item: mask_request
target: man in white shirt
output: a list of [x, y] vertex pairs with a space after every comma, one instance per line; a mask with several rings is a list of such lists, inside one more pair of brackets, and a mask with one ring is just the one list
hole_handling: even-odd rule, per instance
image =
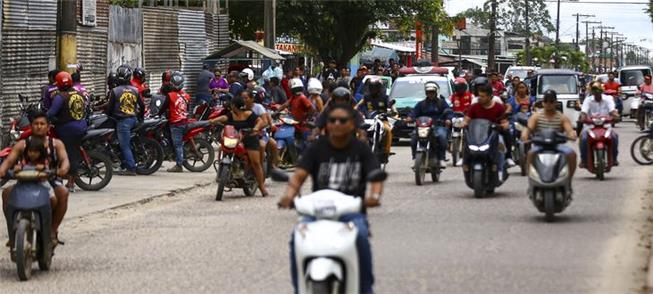
[[[583, 121], [594, 116], [611, 116], [613, 120], [619, 120], [619, 115], [612, 96], [607, 95], [603, 95], [603, 90], [600, 82], [594, 82], [591, 86], [591, 95], [584, 100], [581, 110], [580, 120]], [[588, 130], [592, 125], [585, 124], [582, 131], [579, 144], [581, 159], [580, 168], [586, 168], [586, 165], [588, 153]], [[618, 165], [617, 157], [618, 153], [618, 135], [612, 130], [611, 135], [613, 142], [613, 147], [614, 165]]]

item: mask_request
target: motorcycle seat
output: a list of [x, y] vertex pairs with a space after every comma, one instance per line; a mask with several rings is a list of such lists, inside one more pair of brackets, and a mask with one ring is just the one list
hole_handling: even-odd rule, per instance
[[106, 135], [107, 134], [114, 132], [114, 131], [115, 130], [106, 128], [104, 129], [98, 129], [88, 130], [86, 134], [83, 138], [83, 140], [87, 140], [88, 139]]

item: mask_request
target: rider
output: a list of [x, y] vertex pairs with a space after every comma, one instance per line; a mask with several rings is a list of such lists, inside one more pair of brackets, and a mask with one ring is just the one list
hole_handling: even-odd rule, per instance
[[[56, 176], [48, 181], [54, 192], [54, 200], [51, 200], [53, 216], [52, 226], [53, 234], [53, 245], [58, 244], [58, 229], [66, 213], [68, 200], [69, 192], [64, 186], [61, 178], [67, 175], [70, 167], [65, 147], [63, 142], [55, 138], [48, 136], [49, 126], [48, 116], [42, 112], [37, 112], [31, 118], [31, 128], [32, 134], [29, 138], [20, 141], [15, 144], [10, 153], [0, 166], [0, 178], [4, 177], [9, 169], [15, 165], [20, 159], [25, 159], [27, 151], [27, 141], [37, 138], [44, 143], [46, 149], [49, 157], [49, 168], [55, 172]], [[7, 215], [7, 206], [13, 185], [4, 189], [2, 193], [3, 209], [6, 218], [11, 217]]]
[[55, 79], [56, 75], [61, 71], [57, 70], [52, 70], [48, 72], [48, 84], [42, 86], [41, 91], [41, 104], [42, 108], [46, 111], [51, 107], [52, 102], [52, 98], [56, 95], [57, 87], [55, 83]]
[[[378, 114], [383, 113], [388, 113], [388, 109], [390, 107], [389, 99], [385, 92], [385, 87], [379, 78], [373, 77], [368, 80], [369, 90], [369, 94], [365, 95], [358, 103], [354, 109], [359, 109], [363, 106], [363, 112], [367, 115], [374, 113]], [[382, 163], [387, 163], [388, 157], [391, 153], [392, 137], [392, 131], [388, 120], [383, 120], [383, 127], [384, 131], [387, 136], [384, 148], [385, 155]]]
[[498, 73], [493, 71], [490, 75], [490, 84], [493, 90], [493, 95], [496, 96], [500, 96], [506, 89], [504, 84], [501, 80]]
[[514, 96], [510, 97], [507, 102], [508, 105], [510, 103], [513, 114], [520, 112], [529, 113], [532, 111], [532, 107], [536, 100], [535, 96], [529, 96], [529, 89], [527, 85], [523, 82], [519, 82], [515, 87], [515, 92]]
[[[280, 201], [278, 205], [283, 208], [290, 208], [302, 185], [310, 174], [313, 184], [313, 191], [332, 189], [356, 197], [366, 197], [366, 175], [381, 167], [366, 143], [354, 139], [356, 128], [354, 124], [354, 117], [356, 112], [350, 105], [342, 104], [336, 104], [328, 110], [327, 127], [327, 136], [310, 145], [301, 157], [294, 174], [290, 179], [285, 195]], [[356, 243], [359, 261], [361, 293], [373, 293], [372, 288], [374, 281], [372, 269], [372, 256], [369, 241], [368, 223], [365, 207], [374, 207], [380, 205], [380, 196], [383, 190], [383, 182], [373, 182], [371, 186], [371, 193], [364, 200], [364, 206], [361, 213], [352, 213], [341, 216], [340, 221], [353, 223], [358, 231]], [[295, 260], [294, 239], [291, 234], [290, 250], [292, 281], [295, 291], [297, 288], [297, 269]], [[315, 219], [306, 218], [302, 222], [309, 222]]]
[[322, 84], [319, 80], [315, 78], [311, 78], [308, 82], [308, 86], [307, 88], [309, 96], [309, 100], [312, 102], [313, 106], [317, 112], [317, 113], [321, 113], [322, 112], [324, 108], [324, 104], [322, 99], [320, 95], [322, 94], [323, 88]]
[[298, 132], [296, 133], [296, 137], [299, 137], [305, 140], [308, 135], [309, 130], [307, 126], [308, 118], [312, 117], [312, 113], [316, 110], [310, 100], [303, 94], [304, 88], [302, 81], [298, 78], [293, 78], [290, 82], [290, 86], [293, 96], [287, 101], [279, 107], [278, 112], [288, 108], [295, 120], [299, 122]]
[[141, 99], [143, 99], [146, 97], [151, 97], [149, 86], [146, 82], [146, 74], [145, 70], [139, 67], [138, 67], [133, 70], [133, 77], [130, 82], [132, 86], [136, 88], [137, 89]]
[[455, 92], [451, 95], [450, 100], [452, 104], [452, 108], [454, 112], [460, 112], [465, 113], [468, 109], [472, 102], [472, 92], [468, 91], [468, 87], [467, 83], [465, 79], [461, 77], [455, 79], [454, 84], [454, 90]]
[[[591, 84], [591, 92], [592, 96], [587, 97], [584, 101], [581, 108], [580, 121], [582, 122], [594, 116], [611, 116], [615, 121], [619, 119], [619, 115], [612, 97], [603, 94], [603, 90], [600, 82], [595, 82]], [[579, 147], [581, 155], [581, 159], [580, 168], [586, 168], [588, 152], [588, 134], [589, 126], [585, 124], [580, 137], [580, 143]], [[617, 166], [619, 164], [617, 159], [618, 155], [618, 136], [614, 130], [610, 132], [613, 142], [613, 147], [614, 165]]]
[[[615, 104], [615, 106], [619, 112], [620, 114], [623, 109], [622, 101], [621, 100], [618, 95], [620, 86], [621, 86], [619, 82], [615, 80], [615, 73], [613, 72], [609, 72], [608, 75], [608, 81], [602, 85], [607, 94], [613, 97]], [[609, 90], [612, 93], [608, 93]]]
[[[540, 112], [534, 112], [528, 121], [527, 127], [521, 132], [521, 139], [524, 143], [528, 141], [531, 133], [536, 134], [545, 129], [554, 129], [560, 132], [564, 132], [570, 140], [575, 141], [577, 137], [576, 133], [569, 118], [557, 110], [557, 93], [553, 90], [547, 90], [544, 94], [542, 103], [544, 110]], [[576, 165], [576, 153], [568, 146], [560, 144], [556, 146], [558, 151], [566, 155], [568, 164], [570, 178], [573, 178]], [[528, 166], [530, 166], [535, 155], [541, 150], [541, 146], [533, 145], [527, 157]]]
[[[415, 105], [415, 106], [406, 121], [413, 121], [422, 116], [426, 116], [431, 118], [435, 121], [444, 120], [444, 125], [437, 125], [434, 129], [434, 135], [438, 142], [437, 147], [437, 154], [440, 161], [440, 166], [445, 168], [446, 164], [445, 157], [448, 144], [448, 129], [451, 125], [451, 119], [450, 115], [445, 115], [445, 110], [450, 108], [444, 99], [439, 97], [439, 86], [434, 82], [426, 82], [424, 86], [425, 88], [426, 98]], [[417, 143], [417, 133], [415, 130], [411, 139], [411, 150], [413, 158], [414, 159]]]
[[[239, 131], [242, 129], [251, 129], [251, 132], [242, 138], [243, 147], [247, 150], [248, 159], [263, 197], [270, 195], [265, 187], [265, 178], [262, 166], [260, 151], [259, 132], [265, 127], [266, 123], [252, 111], [247, 108], [244, 99], [240, 96], [232, 98], [230, 111], [214, 119], [210, 120], [211, 125], [220, 123], [226, 125], [230, 125]], [[245, 90], [243, 95], [252, 95], [249, 91]]]
[[[639, 86], [639, 92], [642, 94], [652, 94], [653, 96], [653, 86], [652, 79], [650, 74], [646, 74], [644, 78], [644, 82], [643, 84]], [[636, 112], [637, 121], [637, 125], [639, 125], [641, 130], [643, 130], [648, 126], [644, 126], [644, 117], [645, 111], [641, 111], [639, 110], [643, 107], [639, 107]]]
[[132, 74], [131, 66], [123, 65], [117, 69], [118, 86], [111, 91], [109, 97], [109, 104], [106, 111], [107, 115], [116, 119], [116, 130], [117, 136], [120, 146], [123, 162], [122, 166], [124, 169], [121, 174], [131, 176], [136, 175], [136, 163], [131, 148], [131, 131], [138, 121], [143, 121], [145, 106], [136, 88], [130, 85]]
[[183, 136], [186, 131], [188, 120], [188, 105], [190, 102], [190, 96], [186, 93], [183, 90], [185, 79], [184, 75], [180, 71], [175, 71], [170, 76], [170, 91], [165, 92], [166, 98], [162, 106], [161, 106], [159, 115], [167, 114], [171, 137], [175, 152], [175, 165], [167, 170], [167, 172], [174, 172], [176, 173], [183, 172], [182, 166], [184, 159]]
[[[331, 92], [331, 96], [327, 102], [324, 111], [318, 115], [315, 123], [316, 127], [313, 131], [312, 139], [318, 135], [322, 134], [325, 129], [327, 125], [327, 117], [330, 109], [339, 104], [343, 104], [348, 106], [353, 107], [354, 103], [351, 93], [347, 87], [337, 87]], [[366, 134], [365, 130], [360, 129], [364, 122], [364, 118], [360, 112], [356, 111], [354, 120], [354, 124], [358, 132], [359, 138], [366, 138]]]
[[78, 166], [81, 161], [80, 146], [87, 129], [86, 112], [86, 101], [82, 94], [73, 88], [72, 76], [67, 72], [59, 72], [55, 78], [58, 89], [57, 95], [53, 97], [51, 106], [47, 113], [49, 120], [53, 122], [55, 132], [61, 141], [64, 143], [70, 164], [67, 186], [70, 191], [74, 193], [74, 178], [77, 173]]
[[[508, 131], [510, 127], [508, 122], [505, 118], [506, 109], [502, 102], [497, 102], [493, 97], [493, 89], [488, 85], [480, 84], [477, 85], [475, 90], [478, 95], [478, 103], [472, 104], [466, 115], [463, 126], [467, 126], [472, 119], [484, 119], [496, 124], [500, 125], [503, 131], [502, 135], [504, 143], [511, 139]], [[500, 180], [503, 180], [504, 176], [503, 174], [506, 154], [500, 154], [496, 156], [499, 173], [500, 171]], [[469, 163], [469, 158], [465, 155], [463, 163], [466, 167]], [[502, 153], [497, 148], [496, 152]]]

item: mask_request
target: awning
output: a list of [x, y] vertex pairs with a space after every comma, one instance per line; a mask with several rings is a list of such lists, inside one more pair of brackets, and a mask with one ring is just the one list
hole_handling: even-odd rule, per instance
[[372, 46], [376, 46], [394, 50], [398, 52], [405, 53], [415, 53], [415, 47], [410, 47], [402, 45], [389, 43], [380, 42], [376, 42], [371, 44]]
[[243, 59], [241, 57], [246, 57], [248, 52], [252, 51], [257, 54], [261, 55], [261, 59], [284, 60], [286, 59], [274, 51], [268, 48], [264, 47], [253, 41], [246, 41], [236, 40], [232, 44], [221, 50], [212, 54], [205, 58], [205, 60], [230, 59]]

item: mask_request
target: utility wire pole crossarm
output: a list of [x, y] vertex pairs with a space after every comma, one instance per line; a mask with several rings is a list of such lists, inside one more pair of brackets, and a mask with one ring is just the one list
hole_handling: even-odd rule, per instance
[[576, 13], [571, 16], [576, 16], [576, 41], [575, 43], [577, 52], [578, 51], [580, 51], [580, 32], [579, 27], [580, 17], [595, 17], [595, 15], [591, 15], [585, 14]]

